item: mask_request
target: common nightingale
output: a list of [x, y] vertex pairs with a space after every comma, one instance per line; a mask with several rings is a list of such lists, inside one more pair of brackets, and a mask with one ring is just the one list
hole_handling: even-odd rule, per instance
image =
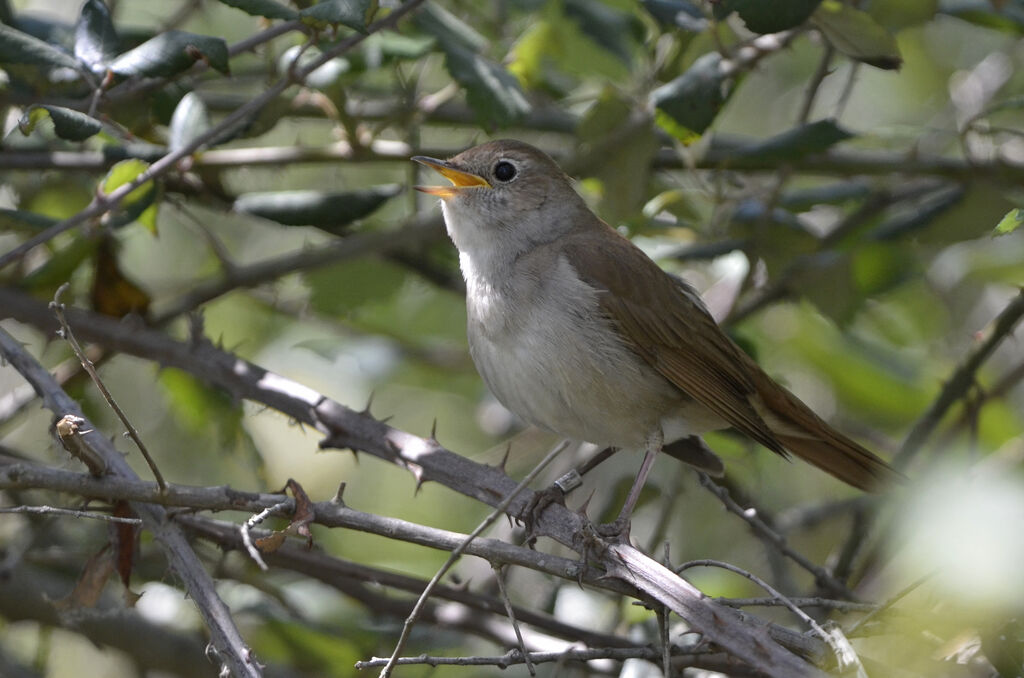
[[731, 426], [780, 455], [794, 454], [854, 487], [872, 491], [899, 477], [885, 462], [826, 423], [794, 395], [771, 378], [719, 328], [692, 287], [664, 271], [633, 244], [593, 214], [556, 163], [538, 148], [516, 140], [497, 140], [478, 145], [447, 160], [418, 156], [413, 158], [451, 180], [452, 186], [415, 187], [440, 199], [448, 234], [459, 251], [460, 267], [467, 286], [468, 338], [473, 361], [490, 390], [507, 408], [530, 423], [570, 438], [607, 446], [646, 449], [647, 454], [627, 506], [630, 511], [654, 457], [665, 442]]

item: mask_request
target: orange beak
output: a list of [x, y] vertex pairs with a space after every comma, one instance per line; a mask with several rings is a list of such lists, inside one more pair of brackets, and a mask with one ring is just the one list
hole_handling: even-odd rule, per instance
[[453, 196], [461, 189], [476, 187], [492, 188], [490, 184], [482, 177], [456, 168], [448, 162], [424, 156], [413, 156], [412, 160], [433, 169], [452, 182], [453, 186], [414, 186], [416, 190], [446, 199]]

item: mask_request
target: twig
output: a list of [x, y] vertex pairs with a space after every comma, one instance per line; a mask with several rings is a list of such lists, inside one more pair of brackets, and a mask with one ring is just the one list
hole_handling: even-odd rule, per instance
[[[396, 660], [401, 653], [423, 606], [434, 588], [440, 580], [461, 556], [472, 541], [498, 519], [514, 501], [558, 454], [568, 446], [569, 441], [562, 441], [552, 449], [494, 509], [467, 537], [450, 555], [447, 560], [432, 578], [420, 596], [415, 606], [403, 625], [402, 631], [392, 653], [392, 659]], [[380, 678], [387, 678], [393, 671], [394, 665], [392, 661], [381, 670]]]
[[985, 340], [967, 355], [961, 364], [955, 370], [927, 411], [920, 417], [893, 458], [892, 465], [898, 469], [903, 469], [917, 453], [951, 406], [967, 392], [974, 382], [976, 372], [1003, 340], [1009, 335], [1024, 314], [1024, 289], [1022, 289], [1012, 301], [1001, 311], [992, 324], [992, 328]]
[[852, 61], [849, 64], [849, 72], [841, 94], [836, 103], [832, 118], [839, 120], [842, 116], [851, 97], [857, 79], [857, 75], [861, 66], [860, 62]]
[[896, 603], [915, 590], [921, 585], [934, 576], [934, 572], [923, 576], [902, 589], [871, 611], [866, 615], [851, 626], [845, 634], [851, 636], [869, 621], [891, 608]]
[[809, 119], [816, 96], [825, 78], [829, 75], [831, 62], [835, 50], [831, 43], [827, 43], [825, 47], [821, 58], [811, 80], [808, 85], [797, 119], [800, 124], [806, 124]]
[[[418, 595], [427, 584], [425, 580], [345, 560], [286, 541], [279, 548], [264, 555], [269, 564], [303, 574], [361, 600], [368, 600], [365, 590], [353, 590], [353, 585], [360, 582]], [[448, 552], [467, 536], [371, 514], [359, 514], [361, 521], [376, 528], [367, 532]], [[513, 606], [517, 619], [552, 636], [582, 642], [590, 646], [630, 647], [634, 644], [627, 639], [565, 623], [547, 614]], [[545, 565], [553, 557], [493, 539], [477, 539], [470, 548], [471, 554], [501, 565], [510, 561], [575, 582], [571, 576], [564, 576], [574, 568], [555, 572], [559, 565], [566, 566], [566, 559], [555, 557], [553, 566], [546, 569], [534, 567], [538, 563]], [[191, 533], [227, 549], [244, 549], [237, 524], [189, 515], [178, 515], [175, 519]], [[440, 585], [434, 589], [433, 598], [453, 602], [471, 610], [505, 617], [507, 613], [501, 601], [494, 597], [463, 588]], [[397, 604], [389, 609], [389, 613], [405, 619], [415, 600], [400, 600], [389, 594], [388, 599]], [[341, 525], [334, 523], [334, 527], [361, 529], [353, 524]], [[403, 527], [397, 532], [388, 530], [396, 522]], [[612, 586], [609, 590], [622, 592], [623, 586]], [[507, 553], [514, 553], [517, 557], [509, 560]]]
[[9, 514], [26, 514], [57, 515], [98, 520], [107, 522], [137, 525], [141, 525], [142, 521], [137, 518], [119, 517], [91, 511], [76, 510], [42, 505], [28, 506], [22, 506], [0, 507], [0, 513]]
[[266, 571], [269, 569], [265, 562], [260, 554], [259, 549], [253, 544], [251, 536], [251, 530], [257, 525], [261, 523], [272, 515], [285, 511], [292, 505], [287, 501], [282, 501], [252, 516], [243, 523], [239, 528], [243, 543], [248, 554], [261, 570]]
[[856, 597], [847, 587], [824, 568], [814, 563], [788, 545], [786, 538], [773, 529], [754, 513], [745, 510], [730, 497], [729, 491], [720, 486], [704, 472], [698, 472], [700, 483], [720, 500], [725, 508], [745, 521], [760, 536], [801, 567], [813, 574], [818, 585], [828, 589], [839, 595], [854, 601]]
[[[818, 597], [791, 597], [788, 599], [801, 608], [812, 607], [819, 607], [825, 609], [833, 609], [845, 612], [870, 612], [877, 608], [878, 604], [862, 603]], [[776, 598], [770, 597], [766, 598], [715, 598], [715, 602], [732, 607], [763, 606], [779, 606], [785, 604]]]
[[[958, 158], [926, 155], [916, 152], [859, 151], [836, 149], [825, 153], [810, 155], [790, 162], [796, 172], [849, 178], [854, 175], [886, 176], [890, 175], [935, 177], [967, 184], [983, 181], [993, 181], [1013, 185], [1024, 182], [1024, 166], [999, 158], [968, 163]], [[230, 168], [246, 165], [276, 166], [299, 163], [372, 162], [407, 162], [410, 155], [422, 154], [446, 158], [463, 149], [448, 147], [411, 148], [403, 142], [377, 140], [357, 154], [349, 143], [344, 141], [317, 147], [283, 146], [212, 149], [192, 159], [193, 167]], [[5, 170], [72, 169], [95, 171], [106, 170], [118, 160], [131, 157], [152, 158], [132, 149], [120, 149], [121, 155], [96, 151], [4, 151], [0, 154]], [[694, 169], [715, 170], [726, 167], [734, 171], [761, 172], [778, 172], [778, 160], [743, 155], [741, 150], [751, 142], [724, 138], [720, 134], [694, 164]], [[690, 170], [674, 149], [661, 149], [652, 160], [652, 170]], [[552, 152], [556, 160], [564, 160], [564, 153]]]
[[828, 644], [835, 654], [841, 671], [851, 664], [857, 667], [858, 677], [866, 678], [866, 674], [858, 656], [850, 651], [848, 642], [844, 643], [839, 641], [823, 628], [792, 601], [761, 578], [748, 571], [725, 562], [711, 559], [690, 560], [674, 569], [678, 573], [693, 567], [717, 567], [737, 574], [753, 582], [779, 601], [812, 629], [823, 640]]
[[[567, 662], [565, 661], [584, 662], [606, 659], [621, 661], [629, 659], [644, 659], [656, 662], [660, 657], [659, 650], [652, 648], [641, 648], [590, 648], [584, 649], [574, 648], [557, 652], [533, 652], [526, 656], [515, 650], [498, 657], [447, 657], [423, 655], [416, 657], [404, 657], [397, 660], [396, 664], [401, 665], [425, 664], [432, 666], [446, 665], [467, 666], [496, 666], [502, 669], [529, 661], [536, 663]], [[714, 666], [725, 671], [730, 664], [729, 659], [721, 654], [713, 653], [676, 652], [671, 656], [676, 660], [673, 664], [680, 667], [689, 666], [710, 668]], [[355, 663], [356, 670], [384, 666], [389, 662], [389, 658], [375, 658]], [[732, 667], [738, 668], [733, 662]]]
[[197, 308], [201, 305], [235, 289], [251, 287], [275, 280], [285, 274], [320, 267], [372, 253], [382, 253], [422, 244], [443, 236], [440, 219], [436, 217], [414, 219], [399, 229], [380, 232], [358, 233], [313, 249], [305, 249], [245, 266], [239, 266], [225, 271], [223, 277], [192, 285], [190, 290], [154, 316], [153, 322], [158, 325]]
[[64, 282], [58, 289], [54, 296], [54, 300], [49, 304], [51, 309], [61, 325], [61, 335], [67, 341], [105, 400], [125, 427], [128, 434], [139, 449], [161, 490], [165, 489], [166, 483], [154, 459], [150, 454], [141, 437], [124, 412], [117, 403], [99, 376], [94, 365], [89, 359], [75, 337], [67, 321], [65, 314], [65, 307], [60, 298], [70, 285]]
[[513, 606], [507, 592], [503, 576], [502, 568], [500, 566], [492, 565], [496, 580], [506, 611], [515, 633], [520, 652], [524, 658], [528, 671], [531, 676], [536, 676], [536, 670], [530, 656], [529, 651], [525, 644], [519, 624], [516, 618]]
[[[178, 367], [239, 397], [257, 401], [330, 435], [323, 445], [356, 449], [414, 471], [418, 482], [433, 480], [493, 507], [517, 485], [500, 470], [456, 455], [433, 440], [396, 429], [366, 414], [346, 407], [309, 388], [222, 351], [197, 336], [187, 343], [175, 341], [160, 333], [144, 329], [127, 332], [115, 320], [69, 308], [68, 314], [80, 335], [112, 349]], [[743, 660], [761, 666], [768, 675], [789, 677], [815, 671], [782, 648], [793, 647], [804, 656], [816, 656], [819, 650], [803, 636], [772, 626], [766, 632], [764, 623], [710, 602], [702, 593], [635, 549], [610, 545], [595, 563], [613, 573], [606, 584], [635, 596], [650, 596], [671, 607], [702, 634]], [[551, 505], [536, 523], [537, 532], [573, 548], [581, 548], [580, 537], [584, 530], [583, 517], [561, 506]], [[53, 318], [40, 304], [23, 293], [0, 287], [0, 308], [10, 316], [44, 329], [52, 326]], [[520, 515], [534, 493], [526, 491], [508, 507], [510, 515]], [[568, 569], [578, 573], [581, 564], [572, 562]], [[635, 589], [642, 585], [646, 594]]]
[[[163, 508], [150, 504], [132, 502], [132, 509], [161, 546], [171, 567], [183, 581], [187, 593], [194, 601], [210, 633], [213, 646], [217, 648], [226, 668], [240, 678], [259, 678], [261, 671], [235, 625], [227, 607], [217, 594], [212, 580], [179, 529], [167, 521]], [[42, 365], [25, 351], [20, 342], [0, 327], [0, 354], [34, 386], [43, 399], [45, 405], [59, 416], [69, 415], [81, 418], [85, 421], [85, 428], [94, 429], [83, 416], [79, 405], [61, 389]], [[125, 478], [137, 480], [137, 476], [120, 453], [116, 450], [108, 439], [96, 430], [80, 434], [84, 443], [90, 445], [103, 460], [111, 473]]]

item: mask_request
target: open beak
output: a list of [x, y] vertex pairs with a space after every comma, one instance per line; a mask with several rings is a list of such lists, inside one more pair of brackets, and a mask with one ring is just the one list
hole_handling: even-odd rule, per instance
[[476, 187], [492, 188], [490, 184], [482, 177], [456, 168], [448, 162], [424, 156], [413, 156], [412, 160], [433, 169], [452, 182], [453, 186], [414, 186], [416, 190], [446, 199], [454, 195], [461, 189]]

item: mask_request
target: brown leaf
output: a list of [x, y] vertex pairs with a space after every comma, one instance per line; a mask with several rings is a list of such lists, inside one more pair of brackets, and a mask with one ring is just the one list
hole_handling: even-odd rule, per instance
[[[126, 595], [126, 601], [131, 608], [139, 596], [130, 591], [130, 580], [134, 563], [136, 543], [139, 528], [135, 525], [124, 523], [116, 523], [114, 531], [114, 544], [116, 551], [117, 571], [126, 590], [130, 595]], [[117, 517], [130, 518], [137, 517], [127, 501], [120, 501], [115, 505], [113, 515]]]
[[313, 521], [315, 514], [313, 505], [308, 496], [300, 484], [292, 479], [288, 479], [286, 486], [292, 493], [295, 500], [296, 506], [292, 521], [287, 529], [307, 538], [306, 548], [309, 549], [312, 545], [312, 535], [308, 525]]
[[95, 272], [90, 296], [93, 308], [100, 314], [120, 318], [131, 313], [146, 315], [151, 299], [143, 290], [125, 276], [118, 264], [112, 238], [104, 238], [99, 245], [95, 262]]
[[277, 550], [285, 542], [285, 531], [276, 531], [267, 536], [259, 538], [254, 540], [254, 544], [262, 552], [267, 553], [271, 553]]
[[95, 606], [101, 595], [107, 580], [114, 570], [114, 556], [108, 543], [98, 552], [89, 558], [72, 592], [67, 596], [55, 602], [55, 607], [59, 610], [69, 610], [77, 608], [90, 608]]

